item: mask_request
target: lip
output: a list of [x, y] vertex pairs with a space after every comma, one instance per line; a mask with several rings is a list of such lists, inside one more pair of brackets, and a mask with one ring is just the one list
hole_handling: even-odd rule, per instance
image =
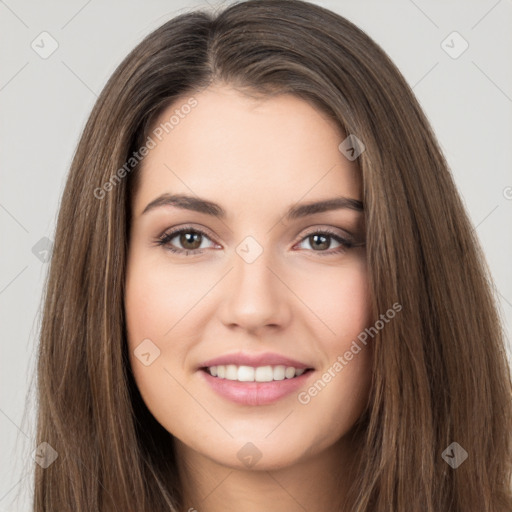
[[314, 372], [312, 371], [307, 371], [300, 376], [279, 381], [263, 382], [242, 382], [219, 378], [211, 376], [207, 371], [201, 368], [198, 372], [210, 387], [221, 396], [233, 402], [243, 405], [255, 406], [272, 404], [298, 390], [305, 385], [306, 381]]
[[[210, 387], [219, 395], [235, 403], [243, 405], [267, 405], [275, 402], [296, 391], [303, 386], [314, 370], [312, 366], [291, 358], [273, 352], [252, 353], [235, 352], [235, 353], [227, 354], [202, 362], [197, 369]], [[242, 382], [214, 377], [206, 371], [207, 367], [229, 364], [239, 366], [250, 366], [254, 367], [282, 365], [312, 371], [306, 371], [300, 376], [279, 381], [263, 382]]]
[[312, 366], [276, 353], [267, 352], [256, 354], [250, 354], [239, 352], [236, 353], [228, 354], [212, 359], [203, 362], [199, 365], [198, 369], [214, 366], [230, 364], [240, 366], [248, 366], [257, 367], [270, 365], [271, 366], [283, 365], [296, 368], [297, 369], [314, 369]]

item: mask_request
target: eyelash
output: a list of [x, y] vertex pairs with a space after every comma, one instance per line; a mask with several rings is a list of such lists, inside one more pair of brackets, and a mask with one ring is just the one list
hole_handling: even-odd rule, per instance
[[[193, 249], [195, 250], [179, 249], [175, 248], [170, 245], [170, 241], [177, 236], [186, 233], [199, 234], [211, 240], [211, 238], [208, 234], [201, 230], [196, 228], [186, 226], [166, 233], [158, 237], [155, 242], [157, 246], [166, 246], [166, 249], [172, 252], [183, 256], [198, 255], [203, 253], [205, 249]], [[325, 235], [329, 238], [332, 238], [340, 244], [340, 246], [334, 250], [320, 251], [309, 250], [323, 256], [341, 254], [350, 249], [364, 244], [355, 242], [344, 238], [327, 228], [321, 230], [313, 231], [303, 236], [299, 241], [299, 243], [303, 242], [305, 239], [313, 235]]]

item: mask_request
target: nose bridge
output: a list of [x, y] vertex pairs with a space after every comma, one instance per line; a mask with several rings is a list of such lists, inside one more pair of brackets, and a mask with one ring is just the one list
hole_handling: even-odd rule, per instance
[[261, 326], [283, 324], [289, 317], [289, 306], [283, 284], [274, 274], [272, 253], [270, 249], [266, 250], [255, 238], [248, 236], [236, 248], [233, 258], [234, 269], [231, 273], [223, 309], [223, 321], [227, 324], [235, 324], [250, 329], [255, 329]]
[[243, 241], [236, 249], [236, 256], [234, 256], [234, 264], [235, 268], [234, 277], [234, 289], [239, 293], [252, 295], [258, 293], [267, 289], [265, 293], [269, 293], [268, 287], [276, 284], [269, 281], [269, 275], [272, 275], [268, 267], [272, 266], [270, 250], [264, 250], [262, 246], [257, 242], [253, 241]]

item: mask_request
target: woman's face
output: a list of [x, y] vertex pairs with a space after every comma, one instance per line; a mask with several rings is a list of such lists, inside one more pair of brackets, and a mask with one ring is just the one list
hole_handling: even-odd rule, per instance
[[[254, 100], [226, 86], [213, 86], [196, 95], [176, 102], [161, 115], [152, 134], [133, 204], [125, 300], [130, 361], [141, 396], [157, 421], [176, 438], [184, 451], [230, 467], [282, 468], [323, 454], [350, 430], [366, 406], [371, 376], [371, 349], [365, 345], [349, 359], [344, 356], [370, 321], [365, 251], [363, 215], [357, 208], [362, 193], [357, 165], [342, 154], [337, 146], [346, 138], [331, 120], [305, 101], [289, 94], [265, 100]], [[304, 207], [312, 203], [342, 199], [336, 208]]]

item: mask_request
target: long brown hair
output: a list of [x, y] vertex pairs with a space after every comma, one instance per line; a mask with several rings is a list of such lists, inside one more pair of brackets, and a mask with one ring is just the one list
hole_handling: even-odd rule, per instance
[[[212, 83], [225, 83], [254, 94], [294, 93], [336, 119], [344, 133], [356, 135], [366, 147], [358, 159], [364, 191], [367, 261], [374, 318], [398, 301], [403, 309], [373, 340], [373, 379], [368, 406], [357, 425], [360, 443], [350, 498], [352, 512], [512, 511], [511, 475], [512, 383], [490, 275], [445, 161], [431, 128], [408, 84], [381, 48], [352, 23], [325, 8], [297, 0], [252, 0], [231, 5], [217, 14], [195, 11], [172, 19], [146, 37], [120, 64], [97, 100], [78, 145], [61, 202], [52, 260], [47, 282], [39, 348], [37, 445], [46, 441], [60, 456], [47, 469], [35, 464], [34, 512], [147, 511], [180, 510], [181, 494], [171, 436], [152, 417], [138, 393], [128, 362], [123, 301], [130, 207], [129, 200], [140, 165], [126, 164], [146, 141], [155, 117], [175, 99], [189, 97]], [[469, 454], [456, 469], [446, 462], [445, 450], [455, 442]]]

